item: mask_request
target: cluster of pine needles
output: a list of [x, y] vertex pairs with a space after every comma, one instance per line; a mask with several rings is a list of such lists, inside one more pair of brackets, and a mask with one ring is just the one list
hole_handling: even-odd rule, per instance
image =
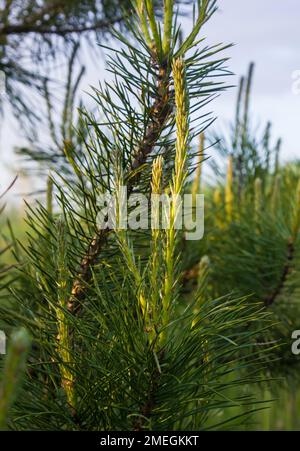
[[[66, 126], [73, 117], [72, 102], [66, 102], [62, 118], [64, 125], [56, 130], [51, 117], [51, 104], [46, 96], [53, 146], [47, 151], [36, 144], [22, 152], [52, 168], [47, 183], [46, 201], [26, 206], [27, 238], [18, 242], [11, 226], [7, 239], [14, 261], [12, 268], [1, 268], [0, 328], [7, 333], [9, 345], [6, 359], [1, 358], [0, 405], [0, 427], [16, 430], [195, 430], [243, 428], [258, 410], [269, 406], [262, 401], [260, 388], [295, 376], [298, 364], [290, 349], [290, 337], [299, 313], [298, 290], [300, 282], [298, 267], [300, 212], [299, 165], [291, 163], [281, 167], [279, 163], [280, 141], [272, 146], [270, 123], [259, 139], [252, 131], [249, 116], [249, 103], [253, 70], [251, 65], [248, 77], [241, 79], [235, 121], [230, 136], [215, 136], [209, 131], [214, 118], [206, 112], [208, 103], [227, 86], [222, 77], [228, 73], [222, 53], [228, 46], [205, 46], [202, 27], [216, 10], [216, 0], [199, 0], [194, 10], [193, 28], [184, 39], [173, 0], [164, 0], [163, 15], [157, 18], [153, 0], [135, 0], [127, 34], [115, 31], [119, 45], [113, 49], [107, 47], [109, 71], [114, 74], [113, 82], [102, 84], [92, 92], [96, 107], [93, 114], [81, 107], [76, 127]], [[129, 230], [120, 227], [101, 229], [98, 223], [98, 198], [106, 192], [117, 198], [123, 185], [129, 194], [170, 195], [169, 222], [167, 229]], [[202, 241], [188, 241], [184, 230], [176, 230], [176, 219], [179, 213], [176, 196], [205, 193], [205, 232]], [[212, 165], [206, 160], [213, 143], [218, 150], [219, 156]], [[204, 167], [211, 165], [211, 176], [203, 177]]]

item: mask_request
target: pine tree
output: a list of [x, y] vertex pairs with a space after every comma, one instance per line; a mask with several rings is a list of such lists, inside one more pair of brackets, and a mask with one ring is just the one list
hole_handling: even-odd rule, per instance
[[[250, 64], [248, 77], [242, 77], [239, 87], [236, 118], [230, 139], [223, 135], [214, 134], [211, 140], [216, 141], [221, 158], [221, 162], [218, 167], [214, 161], [212, 166], [219, 176], [219, 185], [215, 188], [214, 183], [209, 187], [206, 198], [207, 223], [206, 228], [207, 232], [197, 248], [187, 248], [187, 274], [193, 273], [193, 268], [198, 268], [198, 253], [206, 253], [212, 262], [209, 282], [212, 296], [222, 296], [231, 291], [237, 296], [247, 296], [255, 302], [262, 301], [265, 310], [271, 313], [276, 323], [269, 332], [259, 339], [261, 343], [268, 342], [281, 344], [266, 368], [267, 377], [280, 375], [289, 385], [291, 380], [297, 385], [299, 363], [291, 351], [291, 340], [292, 332], [298, 329], [299, 305], [298, 297], [299, 291], [299, 200], [299, 165], [293, 162], [280, 167], [279, 158], [281, 139], [272, 143], [271, 124], [267, 124], [261, 136], [251, 128], [249, 111], [254, 65]], [[196, 271], [193, 278], [198, 277]]]
[[[226, 293], [213, 297], [210, 262], [203, 252], [198, 254], [199, 268], [197, 287], [187, 298], [184, 288], [182, 246], [184, 235], [175, 225], [180, 212], [176, 198], [189, 190], [188, 182], [194, 166], [193, 140], [211, 124], [212, 118], [207, 116], [204, 107], [225, 86], [218, 80], [224, 69], [224, 59], [220, 54], [224, 47], [206, 47], [203, 42], [202, 28], [217, 8], [214, 0], [197, 1], [197, 13], [191, 33], [180, 42], [180, 27], [173, 0], [165, 0], [162, 22], [156, 17], [153, 1], [135, 0], [135, 14], [128, 25], [131, 37], [115, 32], [122, 48], [110, 49], [109, 68], [116, 76], [113, 84], [106, 83], [93, 91], [97, 112], [80, 111], [79, 141], [63, 139], [65, 158], [59, 171], [52, 171], [47, 188], [47, 205], [27, 206], [28, 243], [19, 243], [23, 250], [14, 282], [9, 289], [9, 303], [0, 303], [1, 325], [9, 335], [14, 327], [25, 327], [32, 338], [26, 374], [14, 405], [5, 406], [5, 425], [11, 429], [116, 430], [168, 430], [222, 428], [226, 420], [215, 412], [227, 411], [231, 427], [235, 427], [252, 413], [255, 400], [247, 389], [259, 382], [261, 363], [269, 345], [256, 342], [270, 327], [269, 315], [259, 303], [248, 302], [248, 293], [234, 297]], [[99, 197], [109, 193], [122, 206], [122, 189], [125, 185], [128, 194], [169, 194], [168, 228], [125, 229], [117, 214], [115, 227], [99, 228]], [[243, 415], [229, 412], [237, 406], [243, 406]], [[234, 209], [226, 220], [233, 219]]]

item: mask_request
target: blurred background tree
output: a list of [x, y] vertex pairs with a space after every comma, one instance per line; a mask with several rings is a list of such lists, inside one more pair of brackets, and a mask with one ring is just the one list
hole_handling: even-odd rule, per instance
[[44, 91], [44, 83], [53, 75], [50, 66], [54, 62], [61, 64], [70, 57], [75, 44], [79, 45], [85, 39], [93, 46], [109, 34], [114, 26], [119, 27], [124, 24], [124, 19], [130, 7], [130, 0], [69, 0], [65, 1], [57, 0], [48, 0], [44, 1], [34, 0], [5, 0], [0, 2], [0, 69], [5, 75], [6, 93], [14, 115], [21, 119], [33, 119], [38, 116], [37, 105], [31, 101], [32, 91], [23, 88], [29, 87], [40, 93]]
[[74, 49], [74, 45], [79, 46], [84, 40], [88, 42], [90, 47], [95, 48], [103, 39], [107, 39], [114, 28], [120, 29], [124, 27], [131, 4], [131, 0], [42, 0], [0, 0], [0, 70], [5, 74], [6, 94], [12, 109], [13, 114], [19, 119], [33, 119], [38, 117], [37, 105], [32, 100], [32, 91], [28, 91], [28, 87], [39, 93], [44, 93], [45, 82], [51, 78], [53, 73], [53, 63], [60, 64], [69, 59]]

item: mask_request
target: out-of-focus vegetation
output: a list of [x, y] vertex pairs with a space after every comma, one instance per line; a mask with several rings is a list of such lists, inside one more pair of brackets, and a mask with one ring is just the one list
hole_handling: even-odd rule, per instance
[[[80, 49], [77, 55], [79, 58], [84, 42], [88, 47], [90, 52], [94, 53], [94, 58], [100, 58], [99, 44], [107, 42], [115, 30], [125, 30], [127, 21], [131, 10], [131, 0], [0, 0], [0, 70], [5, 76], [5, 86], [6, 98], [11, 106], [11, 111], [24, 127], [23, 134], [33, 122], [42, 120], [42, 113], [39, 103], [45, 92], [45, 85], [51, 84], [51, 90], [57, 91], [59, 85], [55, 79], [55, 67], [63, 67], [72, 56], [74, 48]], [[154, 1], [154, 6], [157, 12], [161, 11], [162, 1]], [[29, 136], [35, 133], [36, 128], [32, 125], [27, 132]], [[0, 110], [4, 106], [0, 100]], [[187, 0], [178, 0], [182, 4]]]
[[[265, 430], [280, 429], [299, 429], [299, 358], [291, 352], [293, 330], [299, 330], [299, 291], [300, 285], [299, 262], [300, 188], [300, 167], [297, 161], [280, 165], [281, 140], [273, 140], [271, 134], [271, 123], [267, 124], [261, 136], [252, 130], [249, 109], [254, 64], [250, 64], [248, 76], [241, 79], [238, 96], [235, 122], [230, 126], [228, 136], [215, 135], [206, 141], [206, 149], [215, 141], [219, 157], [209, 163], [216, 176], [213, 180], [203, 176], [203, 167], [209, 162], [200, 163], [190, 190], [205, 193], [205, 234], [198, 246], [187, 241], [184, 254], [187, 268], [184, 276], [186, 296], [195, 287], [201, 278], [201, 266], [204, 260], [207, 264], [207, 291], [211, 297], [223, 296], [230, 292], [237, 296], [249, 295], [249, 302], [261, 300], [265, 308], [277, 322], [272, 328], [259, 338], [259, 342], [281, 343], [269, 362], [265, 361], [265, 374], [269, 387], [264, 393], [263, 399], [276, 399], [264, 413], [258, 414], [252, 428], [261, 428]], [[206, 152], [203, 137], [201, 137], [199, 154], [205, 158]]]
[[[98, 46], [94, 44], [101, 41], [109, 36], [114, 26], [118, 28], [122, 27], [130, 7], [130, 0], [69, 0], [65, 1], [57, 0], [1, 0], [0, 5], [0, 69], [5, 75], [6, 95], [12, 107], [11, 111], [20, 121], [35, 120], [41, 120], [41, 111], [36, 107], [39, 99], [32, 94], [43, 94], [45, 83], [54, 81], [53, 76], [49, 75], [49, 68], [52, 73], [54, 65], [64, 65], [73, 51], [74, 46], [78, 47], [85, 39], [94, 50]], [[57, 89], [54, 84], [51, 89]]]

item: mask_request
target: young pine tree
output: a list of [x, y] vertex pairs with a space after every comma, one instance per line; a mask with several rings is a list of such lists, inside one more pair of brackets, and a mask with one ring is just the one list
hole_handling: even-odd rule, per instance
[[[94, 114], [81, 111], [79, 132], [84, 151], [78, 151], [76, 141], [64, 140], [65, 171], [53, 172], [48, 187], [47, 206], [28, 207], [28, 245], [22, 247], [24, 252], [17, 279], [10, 289], [11, 307], [0, 305], [4, 326], [9, 334], [12, 328], [21, 325], [27, 328], [33, 341], [22, 389], [6, 420], [7, 426], [12, 429], [125, 430], [157, 430], [204, 429], [222, 427], [222, 416], [216, 414], [237, 406], [243, 406], [245, 418], [253, 408], [253, 398], [245, 388], [259, 380], [259, 361], [264, 347], [257, 345], [256, 338], [260, 331], [253, 331], [250, 324], [259, 322], [266, 329], [268, 315], [257, 305], [241, 297], [234, 299], [227, 295], [214, 300], [205, 281], [209, 269], [202, 258], [199, 286], [188, 301], [183, 293], [181, 255], [183, 235], [175, 226], [180, 213], [176, 199], [186, 191], [188, 179], [193, 167], [192, 140], [210, 124], [204, 107], [224, 85], [213, 78], [222, 74], [224, 60], [219, 54], [221, 47], [204, 47], [202, 29], [216, 9], [216, 1], [198, 0], [193, 29], [180, 43], [180, 27], [173, 0], [165, 0], [162, 20], [157, 20], [152, 0], [135, 0], [133, 18], [129, 24], [130, 36], [115, 33], [120, 45], [110, 51], [108, 65], [115, 78], [92, 93], [98, 109]], [[111, 193], [118, 205], [122, 205], [122, 189], [125, 185], [128, 194], [167, 194], [171, 197], [167, 229], [151, 227], [135, 230], [124, 228], [119, 220], [114, 227], [99, 228], [99, 197]], [[241, 415], [230, 422], [232, 428], [244, 420]], [[158, 211], [151, 219], [160, 224]]]
[[254, 302], [261, 301], [266, 311], [271, 312], [276, 324], [259, 340], [263, 342], [282, 343], [267, 368], [266, 375], [270, 379], [270, 374], [283, 377], [289, 386], [291, 379], [296, 387], [299, 380], [299, 361], [291, 351], [291, 338], [293, 331], [298, 329], [300, 276], [299, 271], [299, 239], [300, 225], [299, 180], [300, 176], [299, 165], [295, 162], [280, 166], [279, 159], [281, 140], [272, 142], [270, 122], [265, 128], [262, 135], [252, 130], [249, 112], [254, 67], [251, 63], [248, 77], [241, 79], [238, 95], [236, 119], [233, 128], [232, 137], [228, 140], [224, 135], [212, 137], [218, 141], [217, 146], [221, 156], [219, 167], [214, 166], [220, 176], [218, 188], [215, 179], [207, 189], [206, 204], [206, 234], [198, 247], [188, 246], [187, 251], [187, 274], [194, 274], [194, 281], [197, 274], [199, 253], [206, 254], [212, 262], [210, 271], [209, 284], [211, 295], [217, 297], [232, 291], [237, 296], [249, 296]]

